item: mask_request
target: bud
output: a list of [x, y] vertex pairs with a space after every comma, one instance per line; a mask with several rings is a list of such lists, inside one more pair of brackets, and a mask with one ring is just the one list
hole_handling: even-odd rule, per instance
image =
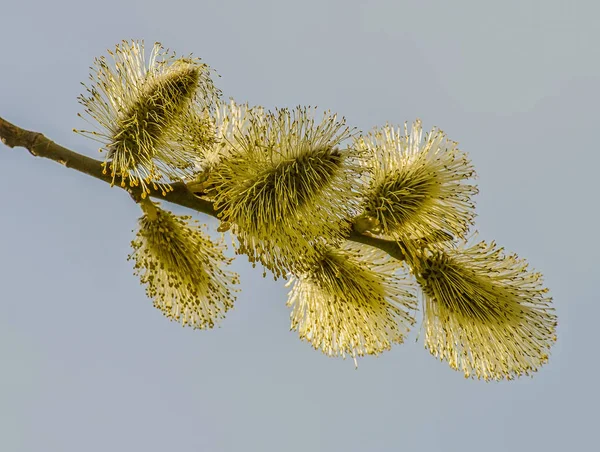
[[309, 271], [291, 279], [288, 285], [294, 284], [288, 296], [288, 306], [292, 308], [291, 319], [291, 328], [299, 333], [301, 339], [311, 343], [314, 347], [329, 356], [351, 356], [356, 360], [357, 356], [376, 355], [390, 349], [392, 345], [402, 343], [414, 319], [411, 311], [416, 311], [416, 300], [410, 283], [397, 275], [398, 267], [397, 262], [378, 250], [352, 244], [340, 249], [327, 251]]
[[444, 251], [425, 251], [412, 264], [423, 292], [425, 303], [424, 314], [425, 340], [426, 346], [435, 357], [448, 361], [451, 367], [464, 372], [465, 377], [475, 377], [486, 380], [512, 379], [518, 376], [531, 374], [548, 360], [549, 350], [555, 340], [557, 322], [547, 289], [543, 287], [541, 274], [529, 271], [527, 263], [513, 254], [507, 255], [493, 243], [481, 242], [473, 246]]
[[78, 100], [85, 108], [85, 113], [100, 126], [99, 131], [76, 131], [103, 143], [102, 151], [106, 151], [105, 171], [110, 171], [113, 183], [120, 178], [120, 185], [141, 186], [144, 198], [151, 190], [160, 188], [164, 193], [168, 188], [168, 179], [177, 179], [189, 176], [194, 172], [194, 158], [214, 142], [214, 130], [209, 113], [218, 94], [211, 81], [209, 68], [197, 59], [176, 57], [156, 42], [146, 66], [143, 43], [135, 41], [129, 42], [124, 41], [110, 54], [114, 60], [114, 65], [110, 66], [105, 57], [96, 58], [91, 78], [92, 84], [87, 90], [87, 95], [81, 95]]
[[165, 316], [179, 323], [201, 329], [212, 328], [233, 305], [232, 286], [238, 283], [238, 275], [221, 269], [232, 262], [223, 255], [224, 246], [212, 242], [208, 236], [204, 234], [199, 226], [191, 222], [188, 216], [176, 216], [146, 201], [141, 204], [145, 212], [139, 221], [140, 227], [135, 239], [132, 243], [133, 252], [128, 258], [135, 260], [135, 274], [139, 276], [141, 283], [146, 285], [146, 295], [154, 301], [154, 306], [162, 311]]

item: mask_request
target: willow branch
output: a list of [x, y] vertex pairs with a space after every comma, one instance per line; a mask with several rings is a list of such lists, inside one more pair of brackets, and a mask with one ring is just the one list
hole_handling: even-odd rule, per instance
[[[0, 140], [9, 148], [22, 147], [28, 150], [33, 156], [45, 158], [58, 162], [66, 167], [83, 173], [107, 183], [112, 184], [112, 177], [108, 174], [104, 174], [102, 162], [75, 152], [64, 147], [54, 142], [38, 132], [23, 129], [11, 123], [0, 117]], [[170, 185], [170, 189], [165, 196], [159, 191], [152, 192], [150, 196], [160, 199], [218, 218], [218, 213], [212, 202], [200, 198], [193, 194], [183, 182], [178, 182]], [[354, 231], [346, 239], [380, 249], [398, 260], [404, 260], [405, 256], [396, 242], [382, 239]], [[124, 189], [135, 199], [141, 199], [142, 190], [138, 187], [125, 187]]]
[[[23, 129], [7, 121], [0, 117], [0, 140], [9, 147], [22, 147], [27, 149], [33, 156], [47, 158], [63, 165], [68, 168], [73, 169], [108, 183], [112, 184], [112, 177], [108, 174], [103, 174], [102, 162], [98, 160], [85, 156], [70, 150], [52, 141], [40, 133]], [[152, 197], [161, 199], [216, 217], [217, 213], [211, 202], [199, 198], [189, 191], [183, 182], [170, 184], [171, 190], [165, 197], [158, 191], [151, 193]], [[142, 191], [137, 187], [126, 187], [125, 190], [135, 197], [141, 196]]]

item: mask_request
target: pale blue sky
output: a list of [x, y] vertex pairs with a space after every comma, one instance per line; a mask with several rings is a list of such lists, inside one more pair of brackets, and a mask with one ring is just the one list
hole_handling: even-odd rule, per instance
[[216, 81], [226, 97], [266, 106], [318, 105], [338, 112], [359, 129], [421, 118], [426, 129], [438, 125], [470, 155], [479, 174], [478, 221], [479, 234], [517, 252], [545, 274], [559, 317], [558, 340], [549, 363], [532, 379], [490, 384], [469, 380], [429, 355], [414, 330], [408, 342], [377, 358], [362, 359], [356, 371], [352, 361], [328, 359], [290, 332], [284, 283], [265, 280], [240, 257], [235, 263], [244, 287], [235, 308], [216, 331], [186, 330], [165, 320], [145, 296], [126, 259], [139, 210], [124, 192], [16, 149], [0, 146], [0, 363], [0, 450], [14, 452], [197, 451], [452, 451], [471, 452], [592, 450], [597, 441], [599, 394], [596, 332], [600, 321], [596, 230], [598, 221], [598, 106], [600, 102], [600, 10], [595, 1], [293, 1], [64, 1], [5, 2], [1, 10], [0, 115], [21, 126], [40, 131], [63, 145], [97, 157], [96, 144], [70, 132], [80, 126], [77, 99], [93, 59], [123, 39], [143, 39], [202, 57], [223, 76]]

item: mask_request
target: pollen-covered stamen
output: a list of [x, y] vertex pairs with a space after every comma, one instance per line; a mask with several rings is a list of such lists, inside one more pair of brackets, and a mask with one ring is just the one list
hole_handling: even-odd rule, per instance
[[135, 273], [140, 276], [140, 281], [146, 285], [146, 293], [153, 301], [154, 306], [163, 312], [166, 317], [179, 323], [197, 328], [212, 328], [233, 305], [234, 298], [232, 286], [238, 282], [238, 275], [222, 269], [232, 261], [223, 255], [224, 246], [215, 244], [201, 230], [198, 226], [190, 223], [190, 217], [178, 217], [146, 201], [142, 203], [145, 214], [140, 220], [140, 228], [132, 245], [134, 251], [130, 256], [135, 262]]
[[416, 302], [409, 283], [395, 275], [397, 269], [389, 258], [382, 253], [353, 245], [348, 245], [343, 249], [327, 251], [308, 271], [289, 282], [294, 285], [289, 295], [288, 306], [292, 307], [292, 329], [297, 330], [301, 339], [308, 341], [317, 349], [330, 356], [363, 356], [367, 354], [378, 354], [388, 349], [395, 343], [402, 343], [414, 320], [410, 312], [416, 310]]
[[425, 306], [426, 347], [436, 356], [449, 362], [452, 367], [463, 371], [465, 375], [486, 379], [509, 379], [535, 371], [547, 361], [550, 348], [555, 339], [556, 318], [550, 305], [552, 299], [546, 296], [547, 289], [543, 287], [540, 274], [528, 271], [526, 262], [515, 255], [506, 255], [493, 244], [482, 242], [471, 247], [457, 250], [426, 252], [412, 264], [424, 294]]

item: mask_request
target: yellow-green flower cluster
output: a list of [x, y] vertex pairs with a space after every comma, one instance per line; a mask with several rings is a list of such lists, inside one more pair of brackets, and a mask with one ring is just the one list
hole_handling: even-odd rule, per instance
[[556, 334], [556, 318], [540, 274], [529, 270], [526, 262], [490, 243], [457, 246], [466, 236], [474, 220], [475, 172], [466, 154], [437, 127], [424, 134], [419, 119], [402, 130], [388, 125], [358, 137], [334, 114], [327, 111], [318, 119], [313, 108], [279, 109], [269, 113], [262, 108], [221, 101], [210, 77], [210, 69], [197, 58], [176, 56], [156, 43], [147, 60], [142, 41], [123, 42], [105, 57], [96, 58], [86, 93], [78, 98], [88, 118], [96, 124], [96, 131], [77, 131], [100, 142], [105, 153], [104, 171], [111, 183], [140, 188], [143, 213], [138, 234], [132, 242], [135, 270], [155, 306], [171, 319], [194, 328], [212, 328], [233, 305], [232, 287], [239, 281], [236, 275], [223, 268], [232, 261], [223, 255], [224, 245], [214, 243], [190, 217], [176, 216], [143, 199], [157, 189], [165, 196], [171, 181], [184, 179], [190, 191], [212, 203], [225, 231], [228, 227], [239, 241], [236, 249], [277, 276], [292, 275], [288, 304], [291, 309], [291, 326], [302, 339], [329, 356], [354, 357], [378, 354], [403, 341], [414, 320], [416, 298], [400, 262], [373, 248], [349, 244], [346, 239], [379, 245], [403, 259], [423, 291], [425, 344], [432, 354], [468, 376], [493, 381], [531, 374], [545, 363]]
[[511, 379], [518, 376], [531, 374], [547, 361], [550, 348], [555, 340], [557, 321], [540, 274], [529, 270], [526, 262], [513, 254], [507, 255], [493, 243], [481, 242], [472, 246], [443, 251], [439, 250], [425, 251], [412, 264], [423, 291], [425, 303], [424, 323], [426, 335], [426, 346], [434, 356], [447, 361], [455, 369], [463, 371], [466, 377], [475, 377], [487, 380]]
[[298, 331], [300, 338], [309, 342], [317, 349], [329, 356], [353, 357], [378, 354], [389, 349], [394, 344], [402, 343], [414, 319], [411, 311], [416, 311], [416, 301], [411, 284], [398, 273], [399, 263], [380, 251], [358, 245], [346, 245], [340, 249], [330, 249], [306, 272], [289, 280], [293, 285], [288, 298], [288, 306], [292, 307], [291, 328]]
[[209, 113], [213, 108], [218, 95], [210, 77], [210, 69], [196, 58], [176, 56], [156, 43], [146, 63], [143, 43], [135, 41], [128, 42], [124, 41], [110, 54], [115, 63], [110, 64], [104, 56], [96, 59], [90, 77], [92, 84], [87, 88], [87, 94], [79, 97], [79, 101], [85, 108], [85, 113], [100, 126], [97, 131], [77, 131], [102, 143], [101, 151], [106, 151], [105, 171], [110, 171], [113, 183], [120, 179], [120, 185], [141, 186], [143, 198], [154, 189], [168, 190], [167, 179], [177, 179], [191, 175], [194, 171], [194, 158], [211, 146], [214, 140], [214, 127]]
[[474, 175], [474, 170], [466, 155], [458, 149], [456, 143], [449, 140], [441, 130], [434, 129], [423, 137], [421, 122], [417, 120], [410, 131], [405, 123], [403, 136], [401, 130], [388, 125], [356, 140], [356, 146], [367, 151], [369, 156], [368, 165], [372, 172], [369, 188], [365, 196], [364, 211], [354, 225], [361, 232], [367, 231], [390, 237], [406, 244], [435, 235], [442, 238], [463, 237], [467, 232], [474, 218], [474, 205], [471, 198], [477, 191], [477, 187], [466, 182]]
[[341, 240], [343, 233], [358, 206], [358, 190], [363, 169], [358, 160], [359, 152], [353, 149], [340, 147], [343, 141], [351, 136], [351, 131], [334, 115], [326, 111], [321, 121], [315, 121], [313, 109], [299, 108], [292, 110], [282, 109], [272, 113], [266, 113], [260, 109], [250, 110], [244, 133], [234, 134], [229, 141], [230, 151], [212, 170], [208, 181], [214, 191], [215, 206], [219, 209], [221, 220], [230, 224], [240, 243], [239, 252], [247, 254], [252, 262], [260, 262], [277, 277], [309, 263], [318, 257], [315, 247]]
[[190, 222], [190, 217], [174, 215], [147, 202], [143, 202], [144, 214], [139, 221], [140, 227], [135, 240], [132, 241], [133, 252], [130, 257], [135, 261], [135, 272], [146, 287], [146, 292], [149, 298], [153, 299], [154, 306], [163, 312], [166, 317], [182, 324], [201, 329], [212, 328], [233, 305], [233, 285], [238, 283], [238, 275], [222, 269], [232, 261], [223, 255], [224, 246], [213, 243], [199, 226]]

